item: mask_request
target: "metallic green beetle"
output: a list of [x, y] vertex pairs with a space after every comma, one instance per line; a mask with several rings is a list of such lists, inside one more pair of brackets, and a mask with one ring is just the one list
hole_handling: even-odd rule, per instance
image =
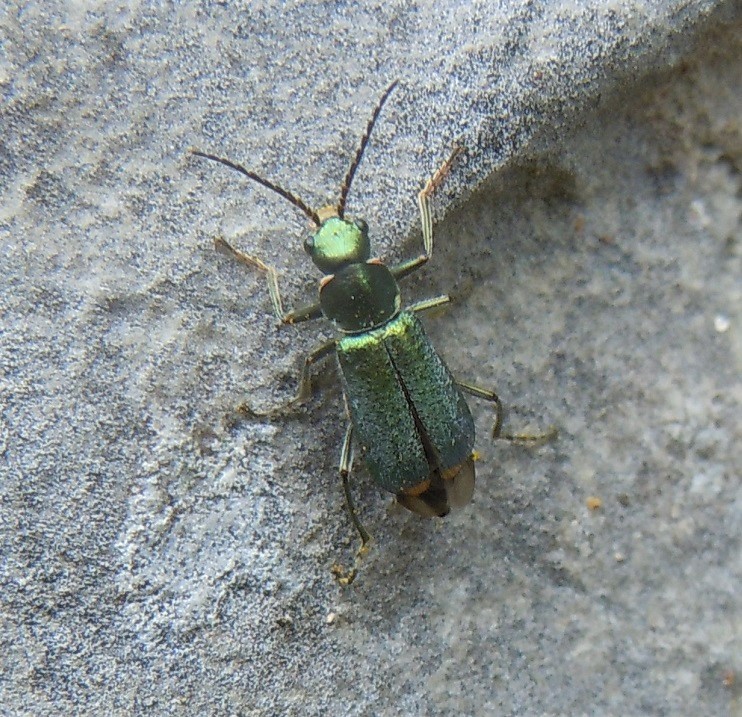
[[[240, 411], [251, 416], [268, 415], [304, 402], [311, 393], [310, 366], [336, 351], [350, 420], [343, 443], [339, 470], [351, 519], [362, 540], [355, 564], [366, 551], [370, 537], [357, 516], [349, 488], [349, 477], [353, 460], [352, 447], [354, 440], [374, 481], [390, 493], [406, 508], [425, 517], [445, 516], [451, 508], [466, 505], [472, 497], [475, 480], [474, 455], [475, 427], [462, 390], [494, 403], [497, 410], [493, 436], [501, 435], [502, 407], [496, 393], [456, 381], [431, 344], [415, 314], [448, 303], [449, 296], [439, 296], [402, 309], [398, 280], [423, 266], [432, 256], [433, 237], [430, 198], [461, 150], [457, 148], [418, 194], [424, 247], [424, 254], [391, 267], [372, 257], [367, 224], [362, 219], [345, 219], [345, 202], [356, 171], [380, 111], [397, 83], [392, 83], [384, 92], [371, 118], [344, 181], [337, 205], [316, 212], [298, 197], [230, 160], [194, 150], [192, 154], [224, 164], [275, 192], [304, 212], [318, 229], [304, 241], [304, 248], [324, 275], [320, 285], [319, 302], [285, 313], [282, 305], [276, 271], [256, 257], [244, 254], [219, 238], [216, 246], [245, 264], [265, 272], [274, 311], [281, 322], [290, 324], [326, 316], [335, 324], [343, 336], [320, 345], [305, 359], [296, 396], [284, 407], [261, 415], [244, 404]], [[340, 581], [346, 584], [354, 579], [356, 567], [347, 573], [335, 568]], [[517, 440], [535, 440], [544, 436], [500, 436]]]

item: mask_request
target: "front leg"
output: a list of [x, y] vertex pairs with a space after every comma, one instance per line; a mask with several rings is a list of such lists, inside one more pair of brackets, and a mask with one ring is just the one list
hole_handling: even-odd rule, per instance
[[395, 279], [399, 279], [415, 271], [427, 262], [432, 257], [433, 243], [433, 226], [431, 206], [431, 197], [435, 191], [449, 172], [454, 161], [463, 150], [461, 146], [456, 146], [449, 157], [430, 178], [418, 195], [418, 204], [420, 212], [424, 247], [424, 253], [413, 259], [402, 262], [390, 268]]
[[221, 237], [217, 237], [214, 241], [217, 250], [232, 257], [239, 262], [252, 268], [256, 268], [266, 274], [269, 293], [274, 312], [280, 322], [286, 324], [292, 324], [318, 318], [323, 314], [319, 303], [307, 305], [285, 314], [283, 307], [278, 282], [278, 274], [275, 268], [266, 264], [257, 257], [249, 255], [235, 248]]

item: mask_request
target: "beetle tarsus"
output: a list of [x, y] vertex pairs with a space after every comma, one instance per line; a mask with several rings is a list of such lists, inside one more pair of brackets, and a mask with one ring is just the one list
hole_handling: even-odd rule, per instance
[[370, 550], [370, 537], [367, 536], [367, 540], [363, 541], [356, 554], [352, 568], [345, 570], [340, 564], [336, 563], [332, 566], [331, 571], [339, 584], [344, 587], [351, 585], [354, 581], [358, 573], [361, 561], [363, 560]]

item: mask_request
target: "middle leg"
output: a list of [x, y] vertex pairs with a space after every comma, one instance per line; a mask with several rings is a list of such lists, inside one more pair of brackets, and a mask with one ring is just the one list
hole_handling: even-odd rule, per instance
[[328, 356], [335, 349], [336, 341], [332, 339], [319, 345], [306, 356], [300, 375], [297, 391], [294, 397], [285, 403], [266, 411], [257, 411], [253, 409], [245, 402], [236, 407], [237, 413], [245, 417], [272, 417], [293, 411], [310, 397], [312, 390], [310, 369], [312, 365]]

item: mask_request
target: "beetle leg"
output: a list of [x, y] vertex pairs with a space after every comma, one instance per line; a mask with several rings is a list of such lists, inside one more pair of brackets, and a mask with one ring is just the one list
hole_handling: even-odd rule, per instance
[[257, 411], [251, 408], [246, 402], [241, 404], [237, 408], [237, 413], [245, 417], [270, 417], [292, 411], [305, 402], [311, 395], [312, 390], [310, 369], [312, 365], [329, 355], [336, 346], [336, 341], [332, 339], [317, 346], [306, 356], [300, 375], [298, 388], [295, 396], [287, 402], [267, 411]]
[[450, 170], [455, 159], [463, 150], [461, 146], [456, 146], [449, 157], [430, 178], [418, 195], [418, 204], [420, 212], [424, 249], [424, 253], [413, 259], [407, 260], [389, 268], [395, 279], [399, 279], [415, 271], [427, 262], [432, 257], [433, 243], [433, 226], [431, 204], [431, 197]]
[[353, 425], [349, 422], [342, 447], [339, 468], [339, 474], [341, 478], [346, 504], [353, 524], [361, 539], [361, 544], [356, 554], [353, 567], [347, 571], [337, 564], [333, 566], [332, 571], [340, 584], [344, 586], [350, 585], [355, 579], [360, 562], [368, 552], [371, 538], [358, 517], [351, 493], [349, 481], [353, 460], [352, 440], [353, 432]]
[[451, 297], [447, 295], [439, 295], [441, 296], [434, 297], [424, 300], [419, 301], [407, 307], [407, 310], [414, 312], [420, 312], [433, 309], [451, 302]]
[[464, 382], [456, 381], [456, 384], [464, 391], [474, 396], [494, 403], [496, 415], [492, 433], [492, 438], [507, 440], [512, 442], [527, 443], [538, 445], [548, 442], [557, 436], [557, 430], [555, 426], [551, 426], [545, 432], [537, 434], [524, 433], [510, 434], [502, 434], [503, 412], [503, 407], [499, 398], [495, 392]]
[[256, 268], [266, 274], [269, 293], [274, 312], [281, 323], [291, 324], [318, 318], [322, 315], [320, 304], [316, 303], [285, 313], [283, 307], [278, 282], [278, 274], [275, 268], [266, 264], [257, 257], [249, 255], [235, 248], [220, 236], [213, 241], [217, 250], [230, 256], [241, 263], [252, 268]]

